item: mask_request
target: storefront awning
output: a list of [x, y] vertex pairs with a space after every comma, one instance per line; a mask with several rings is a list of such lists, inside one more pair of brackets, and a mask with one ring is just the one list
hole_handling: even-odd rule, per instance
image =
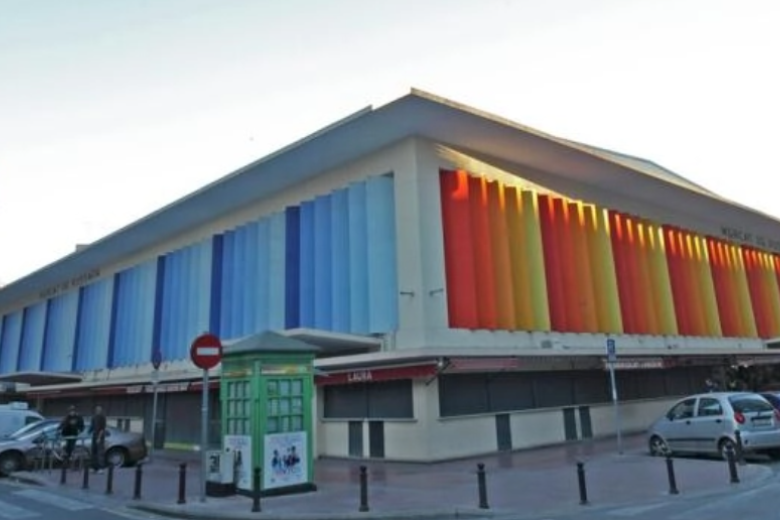
[[8, 374], [0, 376], [0, 382], [13, 383], [18, 383], [27, 384], [31, 386], [44, 386], [60, 384], [77, 383], [82, 381], [82, 376], [77, 374], [69, 373], [41, 372], [15, 372], [17, 373]]

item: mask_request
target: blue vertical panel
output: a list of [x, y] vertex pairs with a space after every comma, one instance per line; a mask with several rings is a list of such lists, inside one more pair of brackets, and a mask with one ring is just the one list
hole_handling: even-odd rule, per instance
[[211, 279], [213, 268], [213, 243], [211, 237], [200, 242], [197, 247], [198, 251], [196, 286], [196, 297], [198, 304], [197, 311], [195, 315], [196, 321], [190, 330], [193, 339], [202, 332], [209, 330], [211, 311], [211, 299], [212, 283]]
[[299, 291], [300, 327], [314, 327], [314, 266], [315, 262], [314, 253], [314, 221], [315, 215], [313, 201], [302, 202], [300, 209], [300, 229], [299, 271], [300, 284]]
[[221, 304], [220, 327], [222, 337], [227, 338], [231, 338], [235, 337], [235, 332], [232, 326], [231, 315], [235, 312], [233, 300], [234, 289], [233, 284], [235, 268], [235, 256], [234, 251], [235, 233], [232, 229], [225, 232], [223, 236], [222, 255], [222, 270], [221, 274], [222, 280], [221, 294], [220, 296]]
[[248, 289], [252, 295], [253, 311], [253, 326], [251, 332], [255, 333], [269, 330], [269, 274], [270, 252], [269, 248], [270, 218], [267, 217], [257, 222], [253, 234], [252, 246], [254, 250], [254, 268], [249, 270], [247, 274]]
[[285, 327], [289, 329], [299, 327], [300, 323], [300, 209], [296, 207], [286, 208], [285, 215]]
[[110, 367], [114, 366], [116, 340], [118, 327], [120, 326], [120, 322], [117, 311], [120, 298], [120, 273], [115, 273], [112, 281], [113, 290], [110, 311], [110, 320], [109, 335], [106, 367]]
[[332, 287], [332, 330], [339, 332], [350, 332], [350, 313], [349, 300], [350, 296], [349, 234], [348, 191], [343, 189], [332, 193], [330, 220], [331, 218], [331, 239], [332, 243], [330, 260]]
[[94, 370], [106, 368], [109, 363], [109, 346], [111, 331], [112, 307], [114, 288], [114, 276], [89, 284], [81, 289], [81, 300], [78, 313], [74, 370], [79, 371]]
[[20, 371], [39, 371], [41, 366], [44, 334], [45, 327], [47, 302], [41, 301], [24, 309], [24, 321], [22, 331], [21, 347], [18, 367]]
[[349, 255], [349, 282], [350, 324], [352, 333], [365, 334], [369, 333], [369, 308], [367, 247], [368, 237], [367, 225], [366, 183], [353, 184], [348, 187]]
[[236, 255], [235, 260], [234, 283], [234, 331], [237, 336], [242, 336], [246, 335], [247, 328], [248, 310], [245, 305], [245, 296], [247, 289], [245, 285], [245, 274], [247, 270], [247, 253], [248, 229], [246, 225], [242, 225], [236, 229], [235, 244]]
[[268, 309], [267, 328], [271, 330], [283, 330], [286, 325], [285, 317], [286, 295], [286, 213], [276, 212], [268, 218], [269, 226], [267, 247], [268, 253], [268, 264], [264, 275], [267, 279], [268, 295]]
[[257, 313], [257, 286], [258, 230], [258, 222], [254, 221], [244, 225], [245, 233], [243, 239], [243, 269], [240, 274], [241, 284], [241, 301], [242, 319], [241, 336], [250, 334], [256, 330], [257, 321], [256, 317]]
[[368, 234], [367, 254], [368, 260], [369, 303], [369, 333], [382, 333], [397, 329], [398, 319], [397, 300], [398, 296], [397, 279], [395, 211], [393, 178], [389, 176], [370, 178], [367, 182]]
[[331, 235], [331, 201], [330, 196], [319, 196], [314, 201], [314, 250], [313, 254], [314, 284], [313, 298], [314, 304], [314, 328], [328, 330], [332, 329], [332, 293], [331, 250], [332, 246]]
[[73, 290], [67, 293], [58, 296], [50, 300], [46, 326], [42, 371], [67, 372], [72, 370], [78, 313], [79, 295], [79, 290]]
[[159, 343], [155, 346], [159, 348], [163, 359], [169, 360], [170, 346], [172, 341], [171, 334], [171, 327], [164, 325], [172, 314], [172, 308], [173, 302], [170, 296], [174, 292], [175, 288], [173, 282], [173, 273], [175, 269], [175, 252], [168, 252], [164, 258], [164, 270], [157, 274], [162, 280], [162, 300], [160, 306], [160, 320]]
[[241, 284], [241, 273], [244, 268], [242, 260], [243, 260], [242, 249], [244, 244], [243, 240], [243, 236], [241, 228], [234, 229], [232, 245], [232, 262], [230, 268], [232, 271], [232, 289], [231, 293], [230, 306], [232, 310], [228, 317], [232, 333], [229, 337], [237, 337], [241, 335], [243, 312], [241, 308], [242, 297]]
[[213, 245], [210, 238], [169, 254], [164, 275], [169, 281], [163, 285], [172, 289], [163, 293], [163, 317], [161, 327], [161, 336], [165, 342], [161, 347], [164, 359], [171, 360], [180, 360], [188, 358], [190, 345], [195, 336], [209, 329], [211, 318], [211, 283]]
[[[4, 356], [4, 352], [3, 339], [5, 326], [7, 319], [5, 315], [1, 315], [0, 318], [0, 367], [2, 367], [2, 360]], [[2, 374], [2, 371], [0, 371], [0, 374]]]
[[223, 234], [213, 235], [212, 242], [211, 288], [211, 303], [209, 313], [209, 330], [218, 336], [222, 336], [221, 324], [222, 306], [222, 292], [223, 282], [222, 278], [223, 262]]
[[14, 313], [5, 315], [3, 319], [3, 323], [2, 336], [0, 336], [0, 374], [9, 374], [17, 371], [19, 356], [23, 317], [23, 313], [21, 310]]
[[153, 259], [144, 263], [121, 272], [118, 277], [118, 284], [116, 298], [116, 321], [114, 331], [113, 355], [110, 364], [111, 368], [146, 363], [150, 360], [153, 338], [156, 286], [157, 260]]
[[163, 297], [164, 291], [165, 269], [165, 256], [162, 255], [157, 258], [157, 272], [155, 288], [154, 315], [152, 341], [153, 349], [160, 349], [162, 335]]

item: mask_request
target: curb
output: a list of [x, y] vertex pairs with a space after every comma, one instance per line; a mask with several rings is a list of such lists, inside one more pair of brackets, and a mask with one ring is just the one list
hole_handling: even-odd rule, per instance
[[247, 520], [261, 518], [265, 520], [344, 520], [363, 519], [367, 518], [385, 520], [422, 520], [445, 519], [478, 519], [498, 516], [497, 512], [486, 510], [455, 509], [451, 510], [424, 510], [368, 512], [333, 513], [302, 513], [294, 514], [238, 512], [217, 512], [210, 510], [188, 510], [186, 506], [158, 504], [154, 503], [134, 503], [126, 505], [128, 508], [165, 517], [192, 520]]
[[33, 474], [25, 472], [12, 473], [12, 474], [8, 476], [8, 480], [15, 483], [43, 487], [49, 487], [50, 483], [46, 479], [37, 477]]

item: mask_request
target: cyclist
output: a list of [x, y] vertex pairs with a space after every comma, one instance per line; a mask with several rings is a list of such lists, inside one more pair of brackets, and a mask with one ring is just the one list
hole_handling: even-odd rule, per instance
[[59, 427], [59, 433], [65, 440], [65, 449], [64, 456], [65, 462], [71, 461], [70, 460], [76, 445], [77, 438], [84, 430], [85, 426], [83, 417], [78, 414], [75, 406], [70, 406], [68, 413], [63, 419]]

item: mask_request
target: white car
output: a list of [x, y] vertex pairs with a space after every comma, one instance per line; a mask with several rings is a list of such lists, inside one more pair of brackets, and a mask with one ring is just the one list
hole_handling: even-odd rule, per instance
[[765, 453], [775, 458], [780, 456], [780, 415], [766, 399], [755, 393], [741, 392], [712, 392], [685, 397], [674, 404], [663, 417], [659, 418], [650, 428], [648, 434], [648, 446], [651, 455], [657, 456], [675, 453], [717, 454], [725, 458], [728, 447], [736, 449], [736, 431], [740, 432], [744, 452]]

